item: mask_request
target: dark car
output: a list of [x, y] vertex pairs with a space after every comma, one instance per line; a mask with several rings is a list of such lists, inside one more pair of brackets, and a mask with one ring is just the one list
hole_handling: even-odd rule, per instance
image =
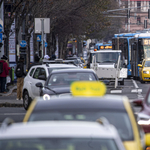
[[133, 104], [136, 106], [140, 106], [141, 108], [141, 110], [138, 114], [138, 124], [143, 128], [145, 133], [150, 133], [150, 87], [147, 93], [145, 98], [143, 99], [141, 99], [133, 100]]
[[43, 84], [39, 82], [35, 85], [40, 88], [40, 96], [43, 96], [44, 99], [50, 99], [51, 96], [57, 96], [70, 95], [70, 86], [72, 82], [77, 81], [97, 81], [99, 80], [95, 72], [91, 69], [64, 69], [60, 70], [54, 70], [47, 79], [43, 88]]

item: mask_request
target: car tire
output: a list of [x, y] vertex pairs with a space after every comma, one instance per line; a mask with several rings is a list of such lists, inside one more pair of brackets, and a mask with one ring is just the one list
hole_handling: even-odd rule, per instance
[[120, 80], [120, 85], [124, 85], [124, 78], [121, 82]]
[[140, 82], [143, 83], [145, 83], [145, 81], [143, 81], [140, 77]]
[[26, 110], [27, 110], [31, 102], [31, 98], [29, 96], [28, 91], [24, 91], [23, 96], [23, 105], [25, 109]]

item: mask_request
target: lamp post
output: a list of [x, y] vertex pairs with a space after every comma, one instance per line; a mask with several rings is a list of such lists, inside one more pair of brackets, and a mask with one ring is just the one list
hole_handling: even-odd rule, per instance
[[130, 8], [129, 10], [130, 6], [130, 0], [128, 0], [128, 32], [130, 32]]

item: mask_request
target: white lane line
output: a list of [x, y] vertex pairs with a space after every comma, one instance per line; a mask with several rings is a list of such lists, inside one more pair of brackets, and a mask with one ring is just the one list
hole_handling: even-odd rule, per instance
[[111, 90], [110, 93], [122, 93], [122, 90]]
[[133, 85], [134, 83], [135, 88], [139, 88], [135, 80], [132, 79]]
[[4, 115], [25, 115], [25, 113], [2, 113], [4, 114], [0, 114], [1, 116]]
[[142, 89], [132, 89], [131, 92], [134, 93], [141, 93], [142, 91]]

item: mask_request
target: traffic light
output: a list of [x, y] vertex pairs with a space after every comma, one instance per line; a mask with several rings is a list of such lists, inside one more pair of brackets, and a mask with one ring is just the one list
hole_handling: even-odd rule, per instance
[[150, 19], [150, 9], [148, 9], [148, 19]]
[[147, 26], [147, 20], [144, 20], [144, 27], [146, 30]]

